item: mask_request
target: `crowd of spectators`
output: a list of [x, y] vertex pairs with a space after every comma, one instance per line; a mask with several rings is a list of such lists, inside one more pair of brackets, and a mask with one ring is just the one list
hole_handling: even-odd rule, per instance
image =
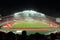
[[0, 32], [0, 40], [60, 40], [60, 33], [52, 33], [48, 35], [40, 34], [38, 33], [27, 35], [27, 32], [25, 31], [23, 31], [22, 34], [16, 34], [12, 32], [4, 33], [6, 32]]

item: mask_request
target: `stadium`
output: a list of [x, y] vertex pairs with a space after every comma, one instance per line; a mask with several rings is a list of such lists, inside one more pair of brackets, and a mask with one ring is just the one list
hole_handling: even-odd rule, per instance
[[48, 16], [42, 13], [37, 12], [33, 10], [25, 10], [23, 11], [14, 13], [14, 14], [3, 17], [1, 18], [4, 20], [0, 21], [0, 24], [2, 24], [2, 26], [0, 30], [10, 32], [8, 31], [12, 31], [16, 33], [19, 32], [23, 32], [21, 31], [26, 30], [28, 33], [33, 32], [31, 33], [40, 32], [42, 34], [47, 34], [53, 32], [57, 32], [55, 31], [59, 30], [59, 26], [60, 26], [57, 22], [56, 24], [55, 18]]

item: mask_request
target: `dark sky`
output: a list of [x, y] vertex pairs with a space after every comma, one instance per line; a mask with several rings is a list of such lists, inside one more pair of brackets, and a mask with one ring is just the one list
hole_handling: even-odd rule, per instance
[[9, 1], [4, 0], [6, 1], [3, 0], [1, 1], [0, 2], [0, 14], [2, 14], [4, 16], [12, 14], [16, 12], [22, 11], [25, 10], [33, 10], [44, 13], [44, 14], [54, 17], [60, 17], [60, 2], [58, 1], [54, 1], [42, 0], [13, 0], [15, 1], [11, 0], [10, 1], [8, 0]]

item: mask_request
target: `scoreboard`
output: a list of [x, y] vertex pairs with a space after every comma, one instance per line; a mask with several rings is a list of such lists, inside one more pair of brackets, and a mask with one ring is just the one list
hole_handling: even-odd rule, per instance
[[56, 22], [60, 23], [60, 18], [56, 18]]

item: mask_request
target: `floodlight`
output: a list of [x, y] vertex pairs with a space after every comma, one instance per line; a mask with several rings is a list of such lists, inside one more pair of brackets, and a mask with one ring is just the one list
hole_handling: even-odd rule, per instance
[[46, 14], [42, 14], [40, 15], [44, 17], [45, 15]]
[[31, 10], [31, 13], [38, 13], [35, 11]]
[[18, 13], [15, 13], [14, 16], [17, 16]]

